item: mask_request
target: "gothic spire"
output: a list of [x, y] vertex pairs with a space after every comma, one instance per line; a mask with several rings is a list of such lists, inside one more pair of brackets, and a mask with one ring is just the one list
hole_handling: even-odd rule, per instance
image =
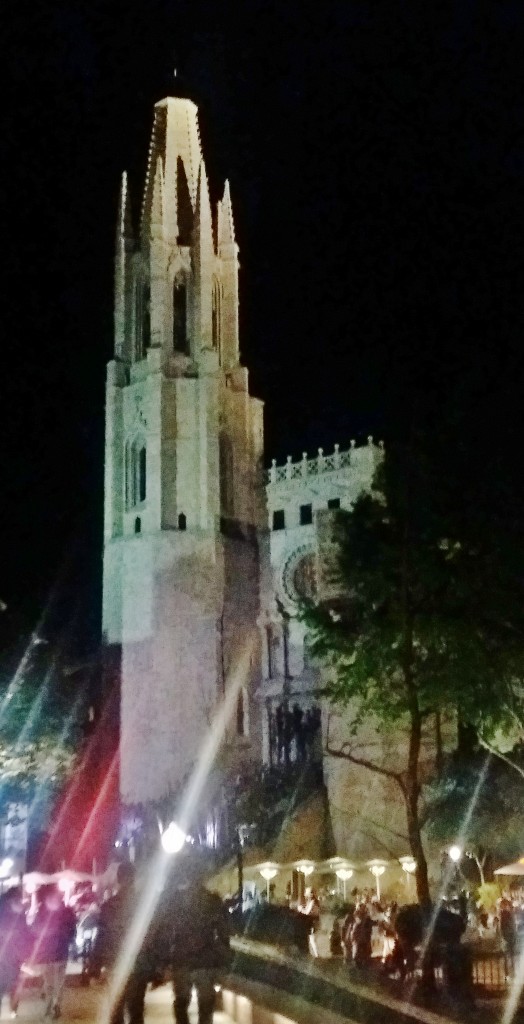
[[218, 245], [219, 251], [225, 245], [235, 244], [235, 239], [233, 215], [230, 192], [229, 181], [226, 179], [223, 198], [218, 207]]
[[121, 179], [119, 198], [117, 228], [117, 240], [124, 239], [129, 241], [133, 241], [133, 232], [127, 172], [123, 171]]
[[203, 250], [204, 246], [210, 253], [213, 251], [212, 232], [212, 222], [208, 183], [207, 175], [204, 161], [202, 160], [200, 164], [198, 179], [197, 195], [194, 226], [194, 240]]

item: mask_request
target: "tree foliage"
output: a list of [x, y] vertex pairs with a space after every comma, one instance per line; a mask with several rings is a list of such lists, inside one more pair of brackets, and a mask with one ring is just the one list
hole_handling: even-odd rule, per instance
[[[466, 759], [459, 757], [451, 758], [442, 774], [425, 789], [426, 828], [428, 835], [443, 847], [459, 843], [466, 855], [476, 866], [471, 875], [472, 880], [483, 883], [490, 876], [492, 868], [503, 862], [512, 861], [522, 854], [522, 816], [521, 811], [524, 783], [512, 767], [485, 751], [479, 750]], [[522, 751], [515, 751], [515, 756], [522, 765]]]
[[4, 815], [10, 803], [23, 803], [29, 805], [33, 817], [41, 819], [50, 800], [65, 780], [72, 769], [80, 738], [79, 724], [81, 719], [80, 700], [72, 701], [64, 685], [56, 648], [34, 635], [17, 630], [12, 636], [7, 628], [2, 634], [3, 646], [0, 656], [0, 815]]
[[[452, 712], [488, 738], [508, 731], [515, 721], [524, 721], [521, 681], [524, 663], [522, 550], [515, 551], [512, 531], [493, 529], [489, 507], [463, 473], [461, 494], [459, 488], [458, 459], [453, 467], [420, 438], [391, 446], [376, 475], [373, 492], [359, 497], [351, 514], [338, 512], [333, 531], [339, 554], [330, 573], [330, 585], [338, 589], [338, 596], [305, 608], [304, 614], [311, 633], [312, 650], [327, 666], [327, 695], [334, 704], [351, 706], [352, 718], [347, 741], [332, 753], [391, 777], [398, 785], [405, 804], [411, 851], [417, 863], [417, 887], [420, 900], [429, 901], [427, 868], [422, 840], [421, 804], [423, 735], [428, 723]], [[405, 738], [403, 763], [392, 765], [366, 756], [355, 746], [362, 724], [372, 721], [380, 731], [402, 731]], [[495, 522], [499, 506], [494, 499], [491, 506]]]

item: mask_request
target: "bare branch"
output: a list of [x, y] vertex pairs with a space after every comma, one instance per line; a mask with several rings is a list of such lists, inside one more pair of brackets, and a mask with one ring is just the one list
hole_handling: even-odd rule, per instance
[[351, 752], [349, 743], [344, 743], [337, 751], [326, 743], [325, 752], [333, 757], [347, 760], [354, 764], [361, 766], [381, 775], [396, 781], [404, 793], [404, 783], [400, 774], [361, 757], [357, 757]]

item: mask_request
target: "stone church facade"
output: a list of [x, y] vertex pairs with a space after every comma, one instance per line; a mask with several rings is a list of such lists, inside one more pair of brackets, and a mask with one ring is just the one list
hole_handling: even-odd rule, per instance
[[[319, 522], [337, 508], [350, 510], [358, 494], [369, 488], [383, 449], [369, 438], [367, 444], [301, 458], [263, 471], [263, 404], [249, 393], [248, 371], [240, 362], [238, 328], [238, 255], [228, 183], [221, 201], [212, 210], [195, 105], [187, 99], [167, 98], [156, 104], [139, 230], [133, 231], [127, 182], [123, 178], [116, 240], [114, 357], [107, 366], [103, 594], [103, 636], [108, 659], [117, 668], [120, 690], [120, 794], [124, 805], [155, 804], [179, 793], [221, 717], [219, 758], [227, 773], [240, 771], [247, 761], [273, 763], [305, 759], [305, 724], [318, 723], [320, 671], [308, 658], [307, 639], [297, 614], [300, 597], [315, 590]], [[335, 799], [340, 781], [324, 772]], [[282, 724], [282, 713], [290, 716], [287, 734]]]
[[168, 97], [156, 105], [139, 232], [132, 233], [128, 188], [124, 177], [119, 213], [115, 275], [115, 354], [107, 369], [103, 597], [103, 633], [106, 649], [118, 666], [120, 681], [120, 792], [125, 804], [156, 802], [176, 792], [194, 764], [219, 706], [232, 686], [238, 687], [223, 738], [233, 757], [261, 757], [258, 704], [253, 697], [259, 673], [260, 548], [264, 532], [262, 403], [249, 394], [248, 372], [240, 363], [238, 335], [238, 255], [228, 184], [216, 209], [212, 212], [195, 107], [189, 100]]

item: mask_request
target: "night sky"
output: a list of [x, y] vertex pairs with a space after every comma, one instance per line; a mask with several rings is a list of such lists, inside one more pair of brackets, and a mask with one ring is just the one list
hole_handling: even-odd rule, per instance
[[113, 244], [120, 172], [128, 168], [136, 210], [139, 205], [154, 102], [172, 90], [172, 69], [177, 66], [179, 87], [199, 105], [202, 141], [214, 200], [230, 177], [241, 263], [241, 349], [251, 373], [251, 389], [266, 402], [266, 453], [279, 459], [373, 434], [388, 440], [403, 430], [410, 409], [422, 406], [435, 430], [460, 431], [477, 455], [487, 443], [497, 443], [521, 465], [524, 229], [523, 73], [524, 9], [520, 3], [386, 3], [333, 0], [324, 3], [205, 3], [200, 0], [42, 0], [38, 3], [4, 3], [2, 62], [9, 78], [2, 97], [3, 230], [2, 535], [0, 598], [34, 616], [52, 592], [58, 620], [66, 594], [73, 632], [97, 617], [101, 549], [104, 374], [112, 349]]

